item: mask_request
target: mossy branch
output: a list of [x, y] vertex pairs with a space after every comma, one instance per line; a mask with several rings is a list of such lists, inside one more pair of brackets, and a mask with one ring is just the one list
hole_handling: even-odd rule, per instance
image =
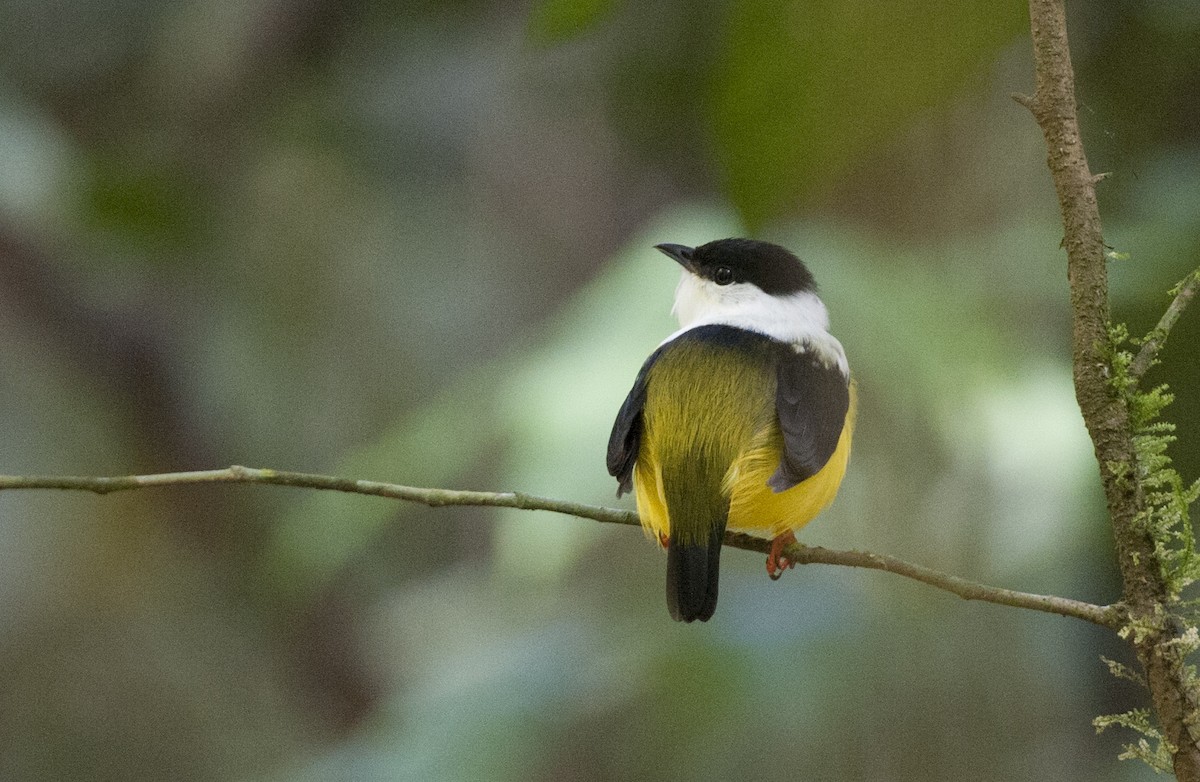
[[1200, 287], [1200, 268], [1198, 268], [1180, 282], [1173, 291], [1175, 297], [1157, 324], [1144, 341], [1128, 372], [1135, 380], [1140, 379], [1156, 361], [1159, 352], [1165, 344], [1171, 330]]
[[[269, 484], [383, 497], [439, 507], [452, 505], [505, 507], [529, 510], [544, 510], [601, 522], [641, 526], [635, 511], [572, 502], [516, 492], [486, 492], [414, 487], [405, 485], [314, 474], [232, 466], [224, 469], [125, 476], [30, 476], [0, 475], [0, 490], [73, 490], [102, 494], [153, 487], [218, 483]], [[1072, 617], [1115, 629], [1125, 622], [1125, 613], [1121, 605], [1098, 605], [1061, 597], [1022, 592], [985, 585], [882, 554], [792, 544], [784, 553], [796, 564], [826, 564], [880, 570], [912, 579], [967, 599]], [[765, 554], [771, 542], [743, 534], [728, 533], [724, 545]]]
[[1186, 662], [1192, 633], [1176, 614], [1178, 599], [1172, 585], [1187, 580], [1172, 574], [1172, 559], [1192, 559], [1191, 531], [1171, 527], [1164, 510], [1178, 517], [1179, 504], [1188, 505], [1185, 493], [1173, 486], [1164, 493], [1168, 465], [1161, 449], [1165, 428], [1153, 424], [1143, 413], [1166, 404], [1165, 390], [1142, 393], [1137, 386], [1198, 283], [1192, 277], [1184, 282], [1167, 314], [1134, 359], [1119, 348], [1110, 323], [1106, 256], [1095, 189], [1098, 178], [1090, 172], [1078, 125], [1073, 68], [1068, 41], [1064, 0], [1029, 0], [1036, 84], [1035, 95], [1016, 99], [1031, 111], [1044, 135], [1048, 164], [1059, 202], [1063, 225], [1073, 324], [1073, 370], [1077, 400], [1094, 447], [1114, 535], [1129, 621], [1122, 634], [1129, 639], [1145, 671], [1164, 748], [1173, 755], [1170, 762], [1179, 780], [1200, 782], [1200, 699], [1194, 669]]

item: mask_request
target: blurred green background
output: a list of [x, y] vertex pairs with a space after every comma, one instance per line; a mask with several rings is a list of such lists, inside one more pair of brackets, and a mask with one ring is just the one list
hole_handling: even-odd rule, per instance
[[[676, 270], [649, 246], [749, 234], [787, 244], [813, 268], [860, 383], [861, 420], [850, 474], [835, 506], [804, 531], [803, 542], [882, 551], [989, 583], [1107, 603], [1119, 595], [1096, 470], [1071, 389], [1062, 233], [1038, 127], [1008, 94], [1033, 89], [1025, 4], [816, 0], [451, 2], [0, 0], [0, 473], [113, 474], [252, 465], [457, 488], [514, 489], [594, 503], [616, 503], [603, 460], [609, 425], [642, 360], [667, 333]], [[1150, 778], [1149, 769], [1114, 760], [1127, 736], [1093, 733], [1091, 717], [1144, 704], [1143, 693], [1108, 676], [1099, 656], [1130, 659], [1104, 632], [1076, 621], [964, 601], [890, 575], [812, 565], [769, 583], [760, 555], [726, 551], [720, 610], [707, 626], [671, 623], [662, 600], [664, 557], [636, 531], [546, 514], [412, 507], [383, 500], [264, 487], [154, 489], [105, 497], [35, 492], [0, 495], [0, 778], [7, 780], [570, 780], [798, 778], [828, 780], [1121, 780]], [[1189, 0], [1070, 3], [1082, 120], [1093, 170], [1113, 172], [1099, 190], [1109, 244], [1130, 258], [1111, 262], [1115, 314], [1142, 334], [1167, 306], [1167, 290], [1200, 262], [1200, 6]], [[1199, 312], [1186, 313], [1152, 378], [1173, 382], [1184, 442], [1174, 452], [1185, 478], [1200, 473]]]

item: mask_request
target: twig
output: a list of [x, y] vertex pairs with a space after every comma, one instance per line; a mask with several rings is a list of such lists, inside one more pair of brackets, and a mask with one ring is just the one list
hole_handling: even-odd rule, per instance
[[[453, 505], [506, 507], [530, 510], [544, 510], [607, 523], [641, 526], [635, 511], [590, 505], [515, 492], [486, 492], [413, 487], [403, 485], [314, 474], [233, 466], [224, 469], [127, 476], [26, 476], [0, 475], [0, 490], [51, 489], [85, 491], [101, 494], [158, 486], [213, 483], [244, 483], [280, 485], [385, 497], [438, 507]], [[1125, 619], [1120, 605], [1103, 606], [1065, 598], [1020, 592], [981, 584], [888, 556], [869, 552], [837, 550], [793, 544], [785, 552], [790, 560], [799, 564], [829, 564], [880, 570], [906, 577], [965, 598], [1072, 617], [1107, 627], [1118, 627]], [[743, 534], [729, 533], [724, 545], [766, 554], [771, 542]]]
[[1172, 328], [1200, 287], [1200, 267], [1186, 277], [1176, 286], [1174, 298], [1154, 329], [1150, 332], [1130, 367], [1130, 375], [1135, 379], [1140, 379], [1153, 364], [1159, 352], [1163, 347]]
[[[997, 604], [1073, 617], [1107, 627], [1118, 628], [1125, 622], [1123, 607], [1119, 605], [1097, 605], [1063, 597], [1022, 592], [986, 585], [915, 564], [887, 555], [851, 550], [835, 550], [796, 544], [785, 550], [787, 558], [800, 564], [828, 564], [881, 570], [909, 578], [948, 592], [967, 600], [978, 600]], [[763, 540], [761, 549], [764, 553], [769, 547], [769, 542]]]

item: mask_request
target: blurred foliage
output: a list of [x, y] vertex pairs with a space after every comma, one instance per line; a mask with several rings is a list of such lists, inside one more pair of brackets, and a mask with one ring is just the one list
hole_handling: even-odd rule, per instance
[[529, 29], [530, 38], [542, 43], [559, 42], [581, 35], [612, 14], [618, 4], [617, 0], [542, 0], [530, 13]]
[[[514, 490], [614, 503], [602, 456], [612, 418], [642, 360], [674, 326], [669, 311], [676, 271], [648, 247], [750, 232], [791, 246], [811, 265], [860, 383], [862, 411], [851, 472], [835, 506], [803, 532], [806, 543], [879, 550], [994, 584], [1106, 602], [1118, 594], [1096, 470], [1071, 389], [1061, 231], [1037, 126], [1008, 96], [1033, 84], [1020, 4], [675, 2], [379, 3], [98, 0], [66, 4], [0, 0], [0, 473], [111, 473], [249, 464], [449, 487]], [[1071, 621], [964, 602], [884, 574], [807, 567], [770, 584], [759, 556], [727, 551], [720, 610], [707, 626], [675, 626], [662, 606], [662, 554], [633, 531], [545, 514], [405, 506], [372, 498], [231, 486], [95, 497], [8, 493], [0, 497], [0, 778], [18, 780], [731, 779], [792, 773], [818, 779], [1139, 779], [1148, 771], [1112, 760], [1130, 736], [1092, 733], [1091, 719], [1145, 705], [1135, 685], [1110, 677], [1100, 656], [1133, 663], [1106, 633]], [[1106, 219], [1116, 314], [1144, 334], [1168, 305], [1166, 291], [1200, 262], [1200, 150], [1194, 3], [1074, 3], [1070, 6], [1084, 123]], [[1168, 451], [1185, 480], [1200, 474], [1200, 313], [1185, 312], [1150, 380], [1171, 382], [1179, 439]]]
[[828, 0], [779, 3], [747, 1], [733, 4], [714, 88], [712, 120], [730, 197], [751, 229], [785, 212], [853, 167], [867, 149], [884, 142], [923, 113], [955, 94], [1027, 26], [1023, 3], [1012, 0], [985, 6], [919, 0], [882, 4]]

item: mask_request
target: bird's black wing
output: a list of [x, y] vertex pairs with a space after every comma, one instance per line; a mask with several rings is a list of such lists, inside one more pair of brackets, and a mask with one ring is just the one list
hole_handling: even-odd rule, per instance
[[662, 352], [661, 348], [651, 355], [643, 365], [636, 378], [633, 386], [618, 413], [610, 437], [607, 453], [607, 467], [609, 474], [618, 480], [618, 497], [632, 490], [632, 474], [639, 450], [643, 428], [643, 410], [646, 400], [648, 371]]
[[780, 345], [777, 369], [776, 409], [784, 443], [783, 454], [779, 467], [767, 483], [776, 492], [784, 491], [815, 475], [829, 460], [835, 451], [845, 423], [850, 402], [848, 379], [837, 366], [828, 366], [812, 351], [798, 352], [789, 346]]

